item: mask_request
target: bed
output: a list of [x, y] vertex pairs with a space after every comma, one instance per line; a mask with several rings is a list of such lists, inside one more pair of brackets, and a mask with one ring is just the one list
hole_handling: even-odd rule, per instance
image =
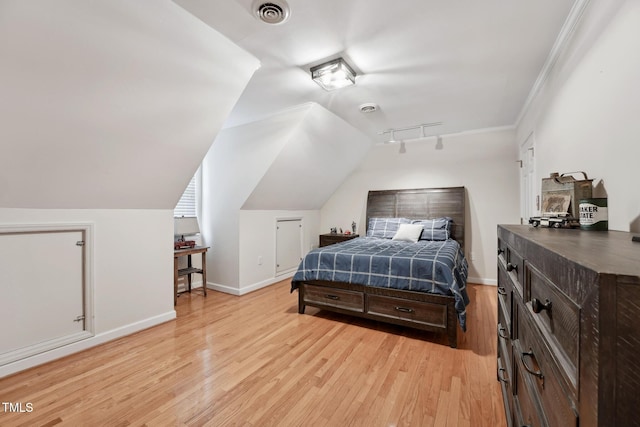
[[[457, 347], [457, 330], [466, 328], [466, 306], [469, 302], [466, 290], [467, 263], [464, 257], [465, 187], [400, 190], [369, 191], [367, 199], [366, 217], [367, 231], [366, 236], [312, 250], [304, 258], [292, 279], [291, 291], [298, 290], [298, 313], [304, 314], [306, 305], [326, 310], [429, 331], [446, 334], [450, 347]], [[417, 241], [414, 235], [407, 239], [396, 240], [399, 236], [398, 229], [416, 231], [415, 223], [420, 220], [422, 233]], [[441, 227], [441, 221], [446, 219], [446, 227]], [[446, 230], [444, 237], [441, 230]]]

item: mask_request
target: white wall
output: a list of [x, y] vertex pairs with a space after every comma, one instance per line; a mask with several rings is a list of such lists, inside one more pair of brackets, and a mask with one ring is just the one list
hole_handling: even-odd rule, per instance
[[[220, 133], [203, 162], [202, 171], [203, 182], [201, 230], [205, 244], [212, 248], [207, 255], [207, 277], [211, 287], [227, 292], [237, 294], [256, 288], [275, 278], [273, 272], [267, 272], [267, 264], [257, 265], [256, 260], [258, 255], [268, 258], [275, 257], [274, 236], [266, 237], [261, 234], [267, 224], [278, 215], [289, 215], [293, 212], [304, 212], [304, 221], [309, 224], [308, 233], [318, 234], [316, 213], [349, 173], [365, 155], [371, 143], [363, 134], [329, 111], [314, 103], [307, 103], [279, 113], [260, 121], [225, 129]], [[247, 246], [252, 238], [256, 247]], [[258, 232], [262, 237], [250, 236]]]
[[220, 133], [202, 163], [202, 220], [200, 225], [204, 244], [212, 247], [207, 255], [207, 278], [213, 287], [220, 289], [231, 289], [230, 293], [239, 292], [240, 274], [239, 254], [240, 210], [246, 199], [266, 172], [284, 145], [288, 143], [290, 134], [306, 113], [306, 109], [295, 109], [270, 119], [224, 130]]
[[604, 2], [591, 1], [570, 43], [559, 59], [538, 96], [527, 111], [517, 129], [517, 142], [522, 143], [533, 131], [536, 143], [536, 171], [538, 180], [553, 172], [585, 171], [596, 185], [603, 185], [608, 195], [609, 229], [640, 232], [640, 193], [637, 188], [640, 181], [637, 173], [640, 156], [640, 121], [637, 116], [640, 111], [640, 51], [637, 44], [640, 39], [640, 2], [633, 0], [611, 0]]
[[[14, 209], [0, 208], [0, 225], [35, 225], [78, 223], [89, 223], [93, 225], [93, 247], [89, 248], [92, 258], [89, 267], [92, 273], [95, 337], [1, 367], [0, 377], [101, 343], [175, 318], [173, 303], [173, 272], [172, 253], [173, 227], [173, 210], [96, 210]], [[11, 328], [2, 328], [0, 334], [11, 333]]]
[[173, 208], [260, 62], [170, 0], [117, 0], [90, 2], [82, 0], [37, 1], [3, 0], [0, 7], [0, 184], [0, 225], [19, 223], [42, 224], [75, 221], [95, 223], [94, 248], [94, 320], [96, 337], [2, 368], [21, 369], [173, 318]]
[[[240, 295], [293, 275], [287, 274], [280, 276], [276, 274], [276, 222], [280, 219], [300, 218], [302, 222], [303, 241], [302, 246], [304, 253], [318, 245], [319, 218], [320, 214], [319, 210], [303, 210], [299, 211], [277, 210], [241, 210], [240, 216], [239, 251], [240, 279]], [[257, 263], [260, 257], [261, 264]]]
[[519, 223], [519, 170], [516, 162], [517, 154], [513, 130], [489, 130], [482, 132], [442, 136], [443, 149], [436, 149], [436, 137], [406, 143], [406, 154], [399, 153], [400, 144], [376, 145], [363, 162], [325, 204], [321, 211], [320, 232], [328, 232], [330, 227], [350, 228], [352, 220], [356, 220], [358, 232], [362, 235], [365, 231], [366, 204], [367, 192], [373, 190], [465, 186], [467, 194], [466, 249], [470, 264], [469, 281], [476, 283], [496, 284], [495, 258], [497, 249], [496, 230], [498, 223]]

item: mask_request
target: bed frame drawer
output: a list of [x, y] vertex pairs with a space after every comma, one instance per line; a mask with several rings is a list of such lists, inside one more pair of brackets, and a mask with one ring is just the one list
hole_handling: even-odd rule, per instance
[[431, 326], [446, 328], [447, 322], [447, 306], [428, 302], [414, 301], [384, 296], [367, 294], [367, 312], [373, 315], [393, 319], [397, 319], [419, 324], [423, 324]]
[[338, 308], [344, 310], [364, 313], [364, 296], [362, 292], [352, 291], [315, 285], [304, 284], [305, 289], [304, 294], [304, 303], [315, 306], [324, 306]]

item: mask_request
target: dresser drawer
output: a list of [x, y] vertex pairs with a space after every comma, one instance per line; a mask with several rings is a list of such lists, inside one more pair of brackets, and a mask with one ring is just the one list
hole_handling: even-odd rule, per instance
[[513, 416], [515, 420], [515, 426], [544, 427], [548, 425], [542, 420], [540, 415], [541, 411], [533, 390], [533, 386], [530, 384], [530, 380], [522, 375], [527, 374], [522, 365], [520, 360], [516, 360], [514, 367], [514, 378], [513, 382], [514, 390], [514, 412]]
[[497, 256], [498, 254], [498, 261], [506, 265], [507, 261], [507, 245], [503, 240], [499, 238], [497, 243], [498, 247]]
[[513, 286], [505, 270], [500, 266], [498, 269], [498, 285], [497, 290], [498, 298], [498, 307], [505, 311], [503, 325], [508, 328], [510, 334], [512, 329], [511, 325], [513, 317], [512, 311], [513, 299]]
[[304, 284], [304, 302], [313, 305], [323, 305], [351, 311], [364, 312], [364, 296], [362, 292], [344, 290], [315, 285]]
[[509, 371], [506, 367], [510, 363], [504, 359], [504, 354], [499, 350], [497, 364], [497, 377], [501, 384], [502, 393], [503, 397], [503, 401], [505, 408], [507, 423], [509, 426], [513, 425], [513, 402], [512, 383]]
[[[567, 392], [563, 387], [559, 369], [545, 346], [540, 332], [528, 317], [528, 313], [523, 313], [519, 318], [519, 344], [514, 351], [516, 352], [515, 357], [522, 369], [521, 375], [527, 377], [540, 401], [544, 413], [547, 418], [549, 425], [568, 427], [577, 426], [577, 417]], [[523, 307], [523, 311], [528, 309]]]
[[533, 310], [532, 316], [536, 324], [549, 339], [549, 344], [559, 364], [562, 368], [574, 394], [576, 390], [580, 327], [580, 308], [556, 286], [528, 262], [526, 266], [527, 274], [527, 303]]
[[[502, 376], [504, 378], [508, 378], [510, 383], [513, 376], [512, 368], [513, 354], [513, 348], [511, 339], [510, 339], [504, 335], [504, 327], [498, 322], [498, 357], [502, 362], [502, 367], [506, 370], [505, 375]], [[501, 379], [501, 376], [498, 378]]]
[[506, 269], [509, 275], [512, 279], [513, 284], [518, 291], [521, 296], [523, 292], [524, 262], [523, 257], [516, 251], [512, 248], [508, 246], [507, 253], [507, 260]]
[[[498, 351], [502, 347], [504, 347], [503, 351], [504, 355], [504, 361], [512, 361], [512, 341], [510, 333], [508, 328], [504, 324], [505, 320], [503, 316], [503, 310], [499, 309], [498, 312], [498, 322], [497, 326], [498, 344]], [[511, 372], [509, 372], [509, 373], [511, 377]]]
[[445, 328], [447, 319], [447, 306], [443, 305], [417, 301], [412, 301], [384, 296], [367, 294], [367, 312], [374, 315], [413, 322], [414, 323], [423, 324]]

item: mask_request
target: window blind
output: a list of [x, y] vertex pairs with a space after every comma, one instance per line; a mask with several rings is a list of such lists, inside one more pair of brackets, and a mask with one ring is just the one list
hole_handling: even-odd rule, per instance
[[196, 176], [194, 175], [191, 179], [188, 185], [177, 204], [174, 210], [174, 217], [196, 217]]

